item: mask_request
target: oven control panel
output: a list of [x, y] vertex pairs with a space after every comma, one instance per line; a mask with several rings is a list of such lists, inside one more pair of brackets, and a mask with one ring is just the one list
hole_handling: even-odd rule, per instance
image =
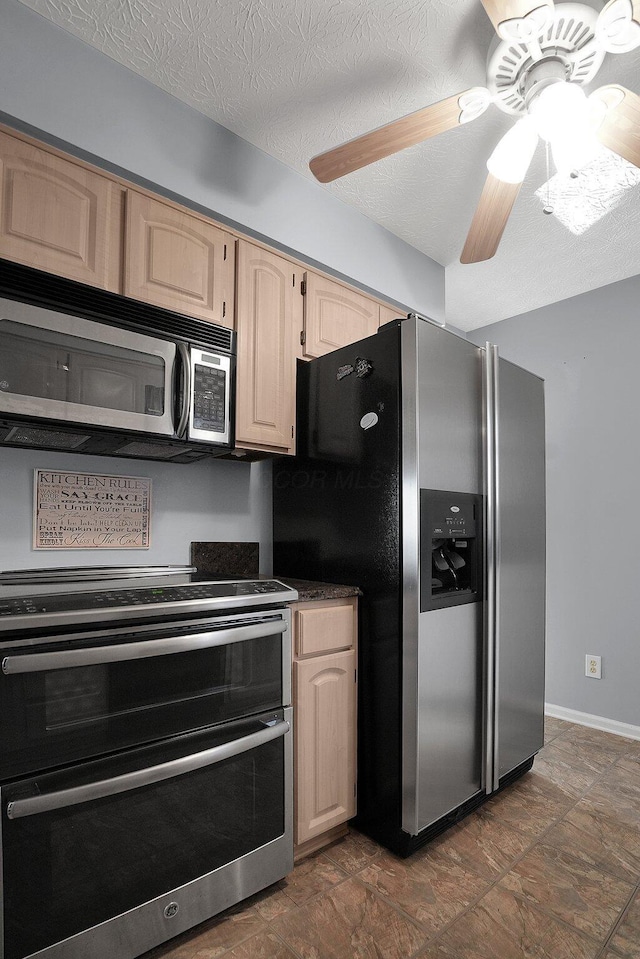
[[41, 594], [24, 596], [0, 597], [0, 629], [9, 628], [14, 617], [30, 617], [38, 614], [52, 617], [52, 623], [58, 615], [68, 613], [91, 613], [91, 619], [95, 619], [95, 612], [144, 607], [152, 614], [155, 608], [174, 606], [179, 610], [186, 611], [192, 606], [195, 610], [221, 609], [249, 605], [267, 605], [273, 602], [291, 602], [297, 598], [296, 591], [275, 580], [240, 580], [224, 582], [209, 582], [170, 586], [143, 586]]

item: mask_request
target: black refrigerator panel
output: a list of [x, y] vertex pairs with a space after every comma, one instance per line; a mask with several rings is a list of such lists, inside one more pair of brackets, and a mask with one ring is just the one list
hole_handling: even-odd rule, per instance
[[363, 593], [360, 609], [358, 775], [358, 821], [384, 842], [400, 829], [401, 755], [401, 611], [400, 352], [400, 324], [389, 326], [376, 335], [307, 363], [298, 362], [297, 420], [298, 430], [296, 459], [274, 462], [273, 483], [274, 513], [274, 570], [276, 574], [359, 586]]

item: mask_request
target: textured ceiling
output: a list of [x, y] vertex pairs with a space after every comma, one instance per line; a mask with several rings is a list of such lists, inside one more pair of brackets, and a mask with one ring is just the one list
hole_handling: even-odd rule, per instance
[[[485, 82], [486, 52], [495, 33], [478, 0], [149, 0], [21, 0], [26, 5], [308, 177], [311, 156], [437, 100]], [[626, 190], [618, 206], [578, 237], [553, 216], [545, 216], [535, 192], [546, 179], [543, 148], [539, 147], [496, 256], [485, 263], [464, 266], [457, 262], [486, 173], [485, 159], [512, 121], [493, 107], [479, 119], [324, 187], [446, 267], [447, 321], [466, 331], [640, 273], [640, 186]], [[640, 50], [620, 56], [608, 55], [593, 86], [617, 81], [640, 93]], [[589, 5], [601, 10], [600, 0], [589, 0]]]

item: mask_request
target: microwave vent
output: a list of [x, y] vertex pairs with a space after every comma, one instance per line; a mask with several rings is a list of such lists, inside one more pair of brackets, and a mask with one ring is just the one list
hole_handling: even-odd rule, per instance
[[184, 446], [165, 444], [146, 443], [141, 441], [133, 441], [111, 451], [113, 455], [117, 455], [169, 460], [175, 457], [184, 456], [186, 451]]
[[90, 436], [86, 434], [78, 434], [66, 431], [57, 431], [40, 428], [33, 428], [26, 426], [17, 426], [10, 429], [4, 438], [4, 442], [32, 447], [40, 447], [49, 449], [70, 450], [75, 450], [89, 440]]
[[169, 340], [180, 339], [211, 349], [215, 348], [228, 353], [235, 353], [235, 332], [225, 327], [167, 310], [37, 270], [23, 265], [0, 259], [0, 295], [74, 315], [122, 328], [140, 331], [152, 336], [165, 335]]

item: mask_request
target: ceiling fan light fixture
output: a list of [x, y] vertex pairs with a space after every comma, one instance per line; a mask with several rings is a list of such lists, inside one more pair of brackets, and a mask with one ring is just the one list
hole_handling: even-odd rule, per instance
[[515, 123], [500, 140], [487, 162], [487, 168], [490, 174], [502, 182], [514, 184], [522, 183], [529, 167], [538, 142], [538, 133], [531, 117], [526, 116]]
[[595, 135], [594, 108], [579, 85], [565, 81], [557, 81], [544, 87], [531, 102], [530, 114], [539, 135], [550, 144], [554, 162], [558, 173], [564, 176], [581, 169], [592, 161], [599, 151], [599, 143]]

